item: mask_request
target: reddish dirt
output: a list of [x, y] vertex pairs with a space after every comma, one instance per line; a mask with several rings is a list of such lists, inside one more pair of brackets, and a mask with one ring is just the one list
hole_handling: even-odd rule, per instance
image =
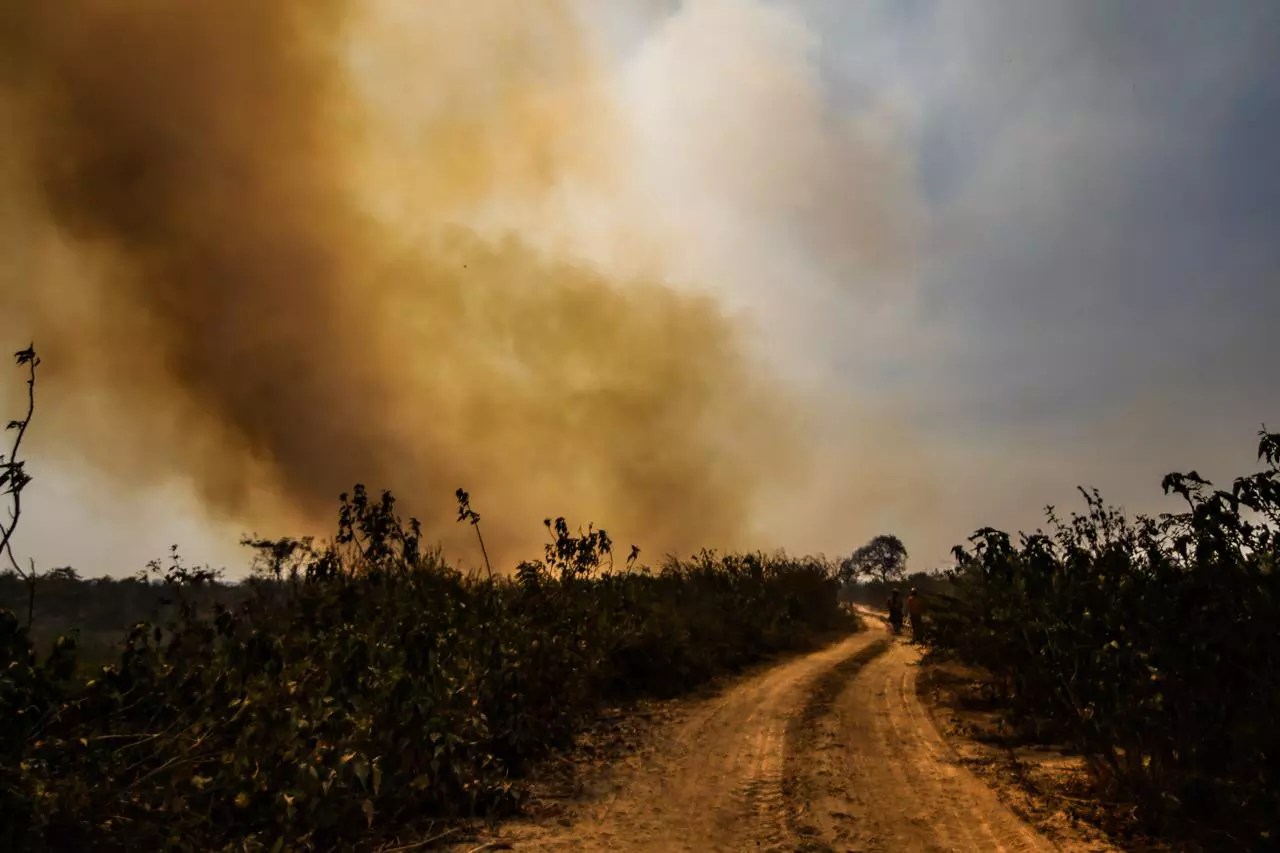
[[816, 652], [750, 674], [711, 697], [664, 705], [623, 759], [579, 779], [577, 794], [554, 807], [536, 807], [532, 817], [506, 823], [452, 850], [625, 851], [903, 851], [988, 851], [1012, 853], [1107, 850], [1106, 845], [1062, 833], [1051, 839], [1020, 818], [984, 781], [970, 772], [941, 733], [917, 693], [918, 652], [901, 640], [891, 637], [879, 621], [869, 618], [868, 630]]
[[1136, 853], [1190, 853], [1204, 849], [1188, 838], [1158, 840], [1147, 837], [1136, 820], [1134, 805], [1110, 801], [1081, 753], [1058, 744], [1045, 742], [1003, 724], [997, 705], [990, 700], [990, 681], [985, 673], [951, 662], [922, 665], [916, 687], [937, 728], [942, 733], [961, 765], [986, 782], [1009, 808], [1050, 838], [1089, 839], [1101, 850], [1111, 845]]

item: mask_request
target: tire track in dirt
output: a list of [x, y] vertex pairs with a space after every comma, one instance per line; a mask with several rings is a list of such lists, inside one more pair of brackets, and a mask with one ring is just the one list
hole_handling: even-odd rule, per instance
[[[841, 683], [838, 667], [814, 693], [810, 705], [797, 721], [787, 767], [788, 787], [794, 793], [790, 819], [797, 850], [914, 853], [918, 851], [991, 851], [995, 853], [1039, 853], [1106, 849], [1065, 839], [1049, 840], [1007, 808], [992, 789], [961, 766], [923, 706], [914, 686], [919, 654], [903, 641], [892, 639], [884, 655], [875, 656]], [[873, 629], [881, 638], [889, 635], [872, 617]]]
[[795, 714], [806, 705], [815, 683], [832, 669], [883, 651], [886, 645], [878, 634], [863, 632], [812, 654], [786, 662], [734, 685], [718, 696], [691, 706], [685, 718], [660, 736], [650, 759], [637, 767], [619, 768], [613, 783], [614, 794], [599, 801], [581, 803], [575, 813], [550, 824], [528, 821], [506, 823], [493, 840], [516, 850], [563, 851], [612, 851], [714, 853], [789, 851], [794, 849], [788, 817], [788, 795], [784, 787], [786, 754]]
[[871, 617], [866, 631], [821, 650], [744, 678], [718, 695], [683, 706], [673, 723], [654, 733], [642, 761], [634, 757], [615, 763], [593, 796], [570, 803], [566, 813], [503, 823], [483, 839], [488, 844], [455, 849], [659, 853], [779, 853], [802, 850], [811, 853], [978, 851], [997, 853], [1042, 853], [1107, 849], [1040, 835], [1005, 806], [993, 790], [961, 766], [923, 706], [914, 686], [918, 653]]

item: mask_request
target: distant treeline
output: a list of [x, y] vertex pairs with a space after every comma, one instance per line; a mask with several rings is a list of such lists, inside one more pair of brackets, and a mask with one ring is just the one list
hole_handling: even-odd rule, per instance
[[[162, 623], [177, 612], [173, 596], [160, 577], [149, 577], [144, 573], [128, 578], [82, 578], [75, 569], [67, 567], [49, 571], [37, 576], [30, 635], [35, 649], [46, 654], [60, 635], [76, 633], [81, 660], [99, 664], [112, 656], [131, 625], [143, 621]], [[26, 621], [29, 591], [28, 582], [10, 570], [0, 572], [0, 609], [9, 609]], [[211, 606], [215, 601], [231, 606], [250, 592], [244, 584], [226, 584], [214, 581], [204, 585], [202, 593]]]

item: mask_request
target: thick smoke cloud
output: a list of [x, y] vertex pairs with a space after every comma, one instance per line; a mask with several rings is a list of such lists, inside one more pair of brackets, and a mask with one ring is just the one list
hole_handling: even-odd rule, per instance
[[[985, 2], [794, 0], [432, 0], [187, 3], [0, 0], [0, 315], [16, 349], [33, 336], [48, 356], [24, 554], [93, 571], [130, 571], [170, 541], [190, 542], [189, 487], [235, 531], [327, 528], [335, 493], [357, 479], [394, 488], [441, 535], [454, 535], [451, 489], [469, 487], [494, 538], [527, 557], [547, 512], [597, 521], [647, 550], [754, 543], [839, 552], [886, 530], [903, 535], [918, 566], [934, 565], [978, 525], [1035, 526], [1042, 504], [1075, 505], [1074, 484], [1095, 485], [1133, 511], [1161, 511], [1160, 475], [1188, 464], [1217, 479], [1249, 468], [1251, 432], [1275, 418], [1276, 170], [1264, 168], [1280, 134], [1274, 52], [1280, 21], [1277, 4], [1246, 0], [1207, 12], [1192, 0]], [[93, 481], [81, 454], [112, 477], [64, 517], [79, 484]], [[450, 554], [475, 553], [464, 537]]]
[[[589, 46], [560, 4], [516, 4], [465, 14], [459, 4], [433, 4], [413, 50], [435, 50], [411, 92], [378, 83], [378, 42], [400, 31], [395, 17], [339, 2], [24, 2], [6, 0], [0, 21], [0, 102], [18, 146], [4, 154], [5, 229], [16, 256], [0, 269], [0, 296], [43, 348], [54, 397], [45, 427], [114, 472], [123, 487], [189, 477], [213, 514], [246, 522], [327, 526], [338, 492], [358, 481], [404, 494], [435, 536], [458, 536], [449, 507], [454, 486], [471, 489], [502, 555], [528, 554], [549, 511], [596, 519], [652, 551], [750, 543], [753, 499], [804, 467], [787, 413], [794, 404], [755, 365], [736, 328], [710, 299], [652, 284], [611, 280], [591, 267], [534, 250], [515, 237], [446, 226], [451, 220], [481, 222], [496, 191], [536, 198], [568, 180], [607, 185], [627, 151], [601, 94]], [[426, 119], [390, 133], [397, 97], [411, 97]]]

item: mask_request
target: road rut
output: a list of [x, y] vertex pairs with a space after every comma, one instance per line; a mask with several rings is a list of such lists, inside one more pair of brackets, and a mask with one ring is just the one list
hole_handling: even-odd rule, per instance
[[915, 693], [917, 652], [869, 618], [872, 628], [817, 652], [785, 662], [747, 678], [714, 697], [691, 704], [679, 720], [657, 734], [645, 761], [616, 766], [608, 785], [610, 792], [574, 805], [571, 815], [553, 821], [519, 820], [501, 825], [483, 849], [645, 853], [691, 851], [714, 853], [784, 851], [992, 851], [996, 853], [1039, 853], [1103, 849], [1044, 837], [1010, 811], [986, 785], [957, 763]]

